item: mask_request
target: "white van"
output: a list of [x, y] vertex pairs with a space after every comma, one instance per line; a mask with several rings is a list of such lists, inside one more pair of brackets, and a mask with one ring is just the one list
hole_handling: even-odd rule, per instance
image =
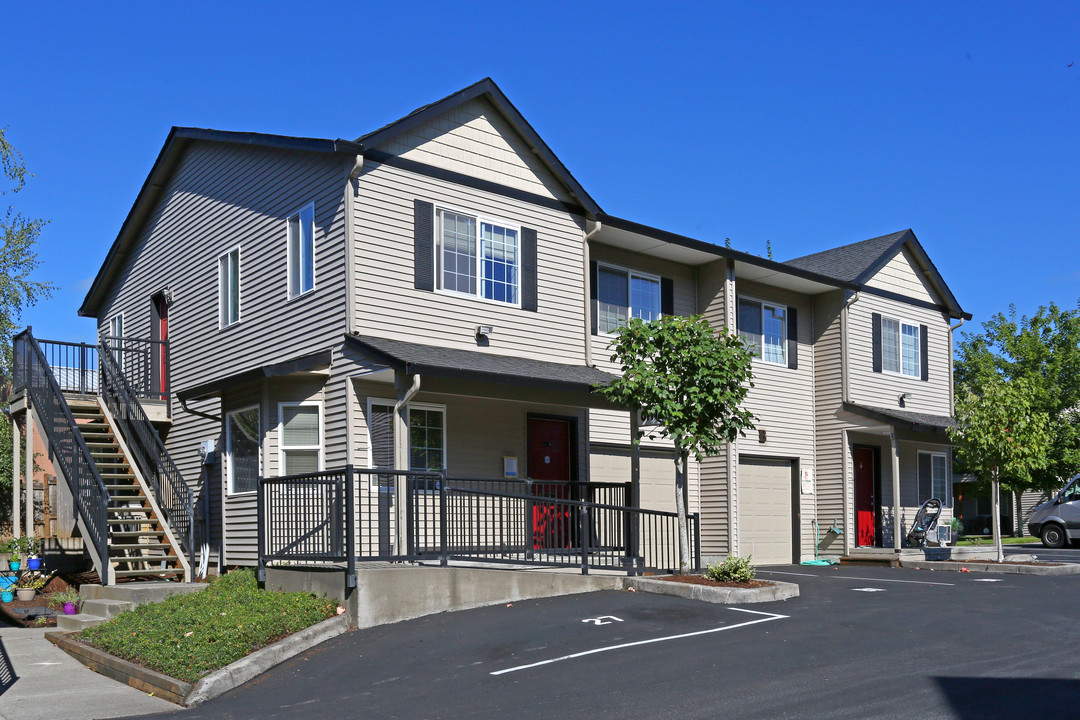
[[1061, 492], [1053, 499], [1034, 508], [1028, 522], [1029, 533], [1033, 536], [1040, 537], [1044, 546], [1051, 548], [1061, 548], [1069, 541], [1080, 540], [1080, 481], [1080, 474], [1074, 476]]

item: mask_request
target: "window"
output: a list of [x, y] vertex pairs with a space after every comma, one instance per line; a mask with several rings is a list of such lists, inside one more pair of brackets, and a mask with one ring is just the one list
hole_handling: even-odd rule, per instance
[[279, 436], [280, 475], [306, 474], [320, 472], [322, 465], [322, 446], [321, 403], [306, 402], [308, 403], [280, 403], [279, 408], [280, 419]]
[[918, 454], [918, 468], [919, 500], [920, 504], [931, 498], [936, 498], [942, 501], [943, 507], [951, 504], [947, 495], [947, 473], [948, 459], [946, 454], [921, 451]]
[[743, 297], [738, 299], [738, 322], [739, 334], [752, 352], [767, 362], [779, 364], [787, 364], [787, 307]]
[[260, 451], [261, 441], [260, 410], [258, 405], [226, 414], [226, 458], [227, 486], [229, 494], [236, 494], [256, 491], [258, 478], [260, 471]]
[[658, 319], [661, 315], [661, 278], [614, 267], [597, 265], [597, 332], [606, 333], [614, 332], [633, 316], [648, 321]]
[[900, 374], [917, 378], [921, 378], [920, 326], [904, 323], [892, 318], [882, 317], [881, 321], [882, 361], [882, 372]]
[[315, 286], [314, 259], [314, 205], [313, 203], [288, 218], [288, 278], [290, 299], [311, 291]]
[[[446, 427], [444, 406], [424, 404], [409, 404], [408, 409], [409, 447], [409, 469], [441, 471], [446, 468]], [[394, 405], [392, 401], [380, 400], [370, 400], [368, 418], [370, 448], [369, 466], [378, 469], [395, 467], [394, 454]], [[392, 485], [392, 480], [380, 478], [380, 485]], [[433, 483], [426, 489], [437, 489]], [[418, 482], [427, 484], [427, 480]]]
[[240, 249], [237, 248], [219, 258], [219, 319], [221, 329], [240, 322]]
[[437, 287], [442, 290], [476, 296], [493, 301], [517, 305], [519, 301], [519, 229], [483, 218], [441, 209], [438, 213], [438, 229], [436, 233], [436, 271]]
[[123, 338], [124, 328], [124, 321], [123, 314], [121, 313], [110, 319], [109, 324], [108, 337], [114, 339], [107, 341], [107, 345], [112, 348], [112, 354], [119, 365], [121, 372], [126, 372], [126, 355], [123, 341], [119, 338]]

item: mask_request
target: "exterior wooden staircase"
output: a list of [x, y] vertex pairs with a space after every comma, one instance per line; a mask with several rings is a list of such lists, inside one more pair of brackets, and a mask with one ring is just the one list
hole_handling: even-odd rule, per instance
[[116, 581], [139, 579], [184, 579], [187, 574], [176, 539], [172, 536], [143, 479], [139, 477], [128, 457], [122, 442], [96, 398], [65, 394], [73, 417], [107, 490], [109, 499], [107, 511], [108, 539], [108, 559], [112, 574]]

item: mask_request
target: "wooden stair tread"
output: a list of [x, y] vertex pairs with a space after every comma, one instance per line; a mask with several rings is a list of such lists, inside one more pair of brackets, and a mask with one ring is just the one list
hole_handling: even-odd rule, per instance
[[181, 568], [171, 568], [167, 569], [143, 570], [115, 570], [113, 574], [117, 577], [159, 576], [168, 575], [183, 575], [185, 571]]
[[145, 524], [160, 525], [160, 521], [154, 517], [147, 518], [134, 518], [108, 519], [107, 522], [110, 525], [141, 525]]
[[133, 543], [111, 544], [109, 549], [126, 550], [159, 549], [166, 549], [172, 546], [168, 543], [161, 542], [163, 543]]

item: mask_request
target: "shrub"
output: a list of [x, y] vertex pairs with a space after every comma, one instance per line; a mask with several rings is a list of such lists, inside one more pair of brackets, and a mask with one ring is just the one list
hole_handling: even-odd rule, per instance
[[722, 562], [708, 566], [703, 574], [708, 579], [720, 582], [748, 582], [754, 579], [757, 570], [751, 562], [751, 555], [744, 558], [736, 556], [730, 556]]
[[215, 579], [201, 592], [171, 597], [162, 602], [143, 605], [115, 617], [106, 623], [83, 631], [78, 638], [105, 651], [178, 679], [191, 682], [291, 633], [298, 631], [334, 615], [336, 602], [303, 593], [285, 593], [259, 590], [253, 571], [241, 569]]

